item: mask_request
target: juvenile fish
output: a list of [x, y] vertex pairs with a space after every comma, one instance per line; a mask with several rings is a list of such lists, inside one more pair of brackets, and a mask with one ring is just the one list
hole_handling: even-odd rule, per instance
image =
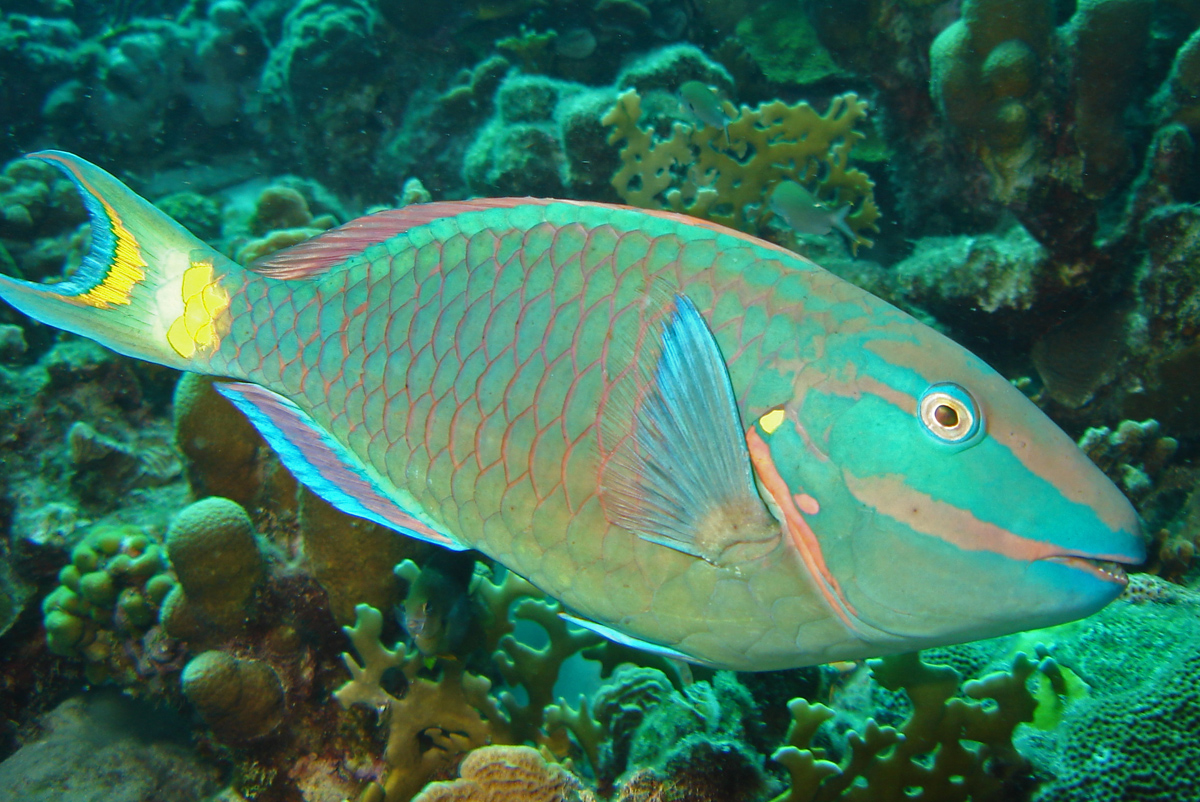
[[835, 210], [831, 209], [822, 203], [810, 192], [796, 181], [784, 180], [777, 184], [769, 200], [769, 208], [796, 231], [821, 236], [826, 235], [835, 229], [845, 236], [851, 245], [857, 243], [857, 236], [846, 222], [846, 218], [853, 207], [849, 203]]
[[690, 115], [703, 124], [724, 130], [727, 145], [729, 142], [728, 124], [734, 119], [726, 110], [724, 101], [710, 86], [698, 81], [688, 81], [681, 85], [678, 93], [681, 105]]

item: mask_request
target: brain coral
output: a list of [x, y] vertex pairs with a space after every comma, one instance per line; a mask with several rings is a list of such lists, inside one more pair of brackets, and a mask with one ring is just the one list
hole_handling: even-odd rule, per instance
[[1200, 784], [1200, 622], [1200, 597], [1164, 582], [1167, 592], [1121, 599], [1086, 621], [1040, 634], [1057, 634], [1054, 656], [1064, 666], [1074, 670], [1090, 687], [1086, 696], [1065, 708], [1061, 725], [1051, 733], [1026, 732], [1018, 746], [1055, 777], [1036, 798], [1037, 802], [1142, 802], [1193, 799]]

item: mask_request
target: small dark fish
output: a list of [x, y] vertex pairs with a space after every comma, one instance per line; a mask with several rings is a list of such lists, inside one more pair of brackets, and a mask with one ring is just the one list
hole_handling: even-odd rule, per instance
[[778, 184], [772, 194], [769, 203], [771, 210], [785, 221], [790, 227], [799, 232], [823, 236], [836, 229], [846, 237], [852, 245], [858, 241], [856, 235], [846, 222], [846, 218], [853, 206], [848, 203], [835, 211], [819, 201], [811, 192], [795, 181], [785, 180]]
[[678, 93], [682, 108], [702, 124], [724, 129], [727, 143], [729, 139], [728, 125], [734, 118], [727, 113], [724, 101], [711, 87], [699, 81], [689, 81], [680, 86]]
[[420, 652], [429, 657], [447, 657], [461, 654], [474, 619], [470, 594], [470, 586], [474, 568], [474, 560], [459, 552], [438, 553], [419, 569], [409, 560], [396, 567], [397, 575], [409, 582], [408, 592], [401, 606], [401, 622]]

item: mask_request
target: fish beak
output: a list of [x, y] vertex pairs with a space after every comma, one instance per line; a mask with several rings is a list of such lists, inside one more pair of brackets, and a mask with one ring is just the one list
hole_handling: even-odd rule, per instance
[[1110, 582], [1123, 587], [1128, 584], [1128, 575], [1120, 563], [1110, 560], [1100, 560], [1086, 557], [1070, 555], [1063, 555], [1045, 558], [1046, 561], [1058, 563], [1074, 569], [1083, 571], [1102, 581]]

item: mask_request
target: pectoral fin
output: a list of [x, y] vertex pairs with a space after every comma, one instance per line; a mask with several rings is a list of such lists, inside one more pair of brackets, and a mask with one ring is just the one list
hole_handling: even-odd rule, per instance
[[727, 368], [715, 338], [693, 303], [683, 295], [676, 295], [660, 310], [657, 343], [641, 352], [644, 389], [639, 398], [631, 400], [633, 436], [624, 437], [605, 474], [604, 500], [610, 520], [649, 541], [715, 563], [735, 562], [765, 553], [779, 541], [780, 529], [756, 490], [747, 446]]

